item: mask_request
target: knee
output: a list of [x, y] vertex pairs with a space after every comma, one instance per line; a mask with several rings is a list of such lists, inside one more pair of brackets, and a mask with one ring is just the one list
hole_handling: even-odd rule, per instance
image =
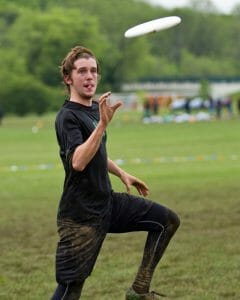
[[180, 225], [180, 220], [177, 214], [174, 212], [170, 210], [169, 209], [168, 218], [168, 227], [169, 231], [172, 233], [172, 236], [176, 231]]

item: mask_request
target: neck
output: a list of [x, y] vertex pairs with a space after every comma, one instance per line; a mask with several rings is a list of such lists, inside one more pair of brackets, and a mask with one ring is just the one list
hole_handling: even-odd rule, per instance
[[74, 95], [71, 95], [69, 101], [74, 102], [81, 104], [85, 106], [90, 106], [88, 107], [92, 106], [92, 100], [93, 102], [92, 98], [75, 97]]

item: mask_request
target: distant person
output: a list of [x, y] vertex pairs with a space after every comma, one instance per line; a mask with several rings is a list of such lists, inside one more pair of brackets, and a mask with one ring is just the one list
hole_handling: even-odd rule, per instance
[[231, 97], [227, 97], [224, 102], [226, 108], [228, 113], [229, 118], [231, 118], [233, 113], [232, 108], [232, 101]]
[[152, 110], [153, 108], [153, 113], [154, 115], [158, 115], [159, 111], [159, 100], [157, 96], [154, 96], [153, 98], [153, 102], [152, 107], [153, 105]]
[[189, 98], [187, 98], [185, 104], [185, 111], [187, 114], [191, 114], [191, 109], [190, 105], [191, 99]]
[[151, 116], [151, 106], [150, 102], [149, 97], [145, 97], [143, 104], [143, 116], [144, 120], [146, 118], [150, 118]]
[[[59, 238], [56, 255], [56, 278], [58, 285], [51, 300], [75, 300], [80, 299], [81, 292], [85, 281], [91, 273], [100, 250], [107, 233], [120, 233], [138, 231], [147, 231], [148, 235], [145, 246], [142, 261], [133, 284], [128, 290], [126, 296], [126, 300], [137, 299], [159, 299], [158, 293], [149, 291], [154, 271], [179, 225], [178, 216], [168, 208], [144, 198], [149, 192], [147, 185], [142, 181], [126, 172], [107, 156], [106, 145], [107, 135], [106, 130], [117, 109], [122, 104], [118, 102], [114, 105], [107, 104], [111, 93], [107, 92], [100, 96], [99, 103], [93, 100], [99, 79], [100, 73], [99, 65], [95, 56], [90, 50], [80, 46], [76, 46], [64, 58], [61, 65], [61, 74], [69, 92], [69, 96], [58, 113], [56, 120], [56, 132], [60, 150], [60, 155], [65, 171], [65, 178], [62, 196], [60, 201], [57, 219]], [[126, 192], [118, 193], [113, 191], [110, 182], [109, 173], [118, 177], [126, 187]], [[134, 185], [140, 196], [130, 195], [130, 189]], [[118, 284], [113, 282], [113, 286]]]
[[216, 104], [216, 115], [218, 119], [220, 119], [222, 115], [222, 101], [219, 97], [219, 99], [217, 99]]
[[214, 113], [214, 107], [215, 109], [214, 101], [212, 97], [213, 96], [209, 96], [208, 98], [209, 104], [209, 111], [210, 115], [213, 115]]

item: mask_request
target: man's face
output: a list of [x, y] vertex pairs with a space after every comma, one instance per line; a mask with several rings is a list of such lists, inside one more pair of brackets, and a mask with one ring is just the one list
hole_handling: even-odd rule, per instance
[[77, 95], [81, 98], [85, 100], [90, 100], [94, 95], [96, 91], [98, 79], [97, 66], [96, 60], [95, 59], [90, 57], [91, 58], [79, 58], [79, 59], [75, 61], [71, 76], [65, 78], [65, 81], [68, 85], [69, 83], [71, 95]]

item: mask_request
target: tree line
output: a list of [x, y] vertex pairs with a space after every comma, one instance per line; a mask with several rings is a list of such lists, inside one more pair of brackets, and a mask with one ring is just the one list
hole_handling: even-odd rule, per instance
[[[0, 0], [0, 104], [6, 112], [23, 115], [29, 112], [34, 112], [40, 114], [48, 110], [56, 110], [61, 104], [65, 96], [58, 68], [62, 59], [69, 50], [76, 45], [82, 45], [92, 49], [98, 58], [101, 66], [102, 76], [98, 92], [109, 90], [120, 91], [122, 83], [131, 81], [181, 79], [185, 78], [205, 80], [212, 78], [231, 78], [240, 76], [240, 21], [239, 14], [225, 15], [219, 14], [212, 11], [201, 11], [191, 8], [186, 8], [167, 10], [161, 7], [154, 7], [141, 0], [70, 0], [66, 1], [62, 0]], [[124, 32], [130, 27], [142, 22], [171, 15], [176, 15], [182, 17], [182, 23], [175, 27], [152, 35], [131, 39], [124, 39]]]

